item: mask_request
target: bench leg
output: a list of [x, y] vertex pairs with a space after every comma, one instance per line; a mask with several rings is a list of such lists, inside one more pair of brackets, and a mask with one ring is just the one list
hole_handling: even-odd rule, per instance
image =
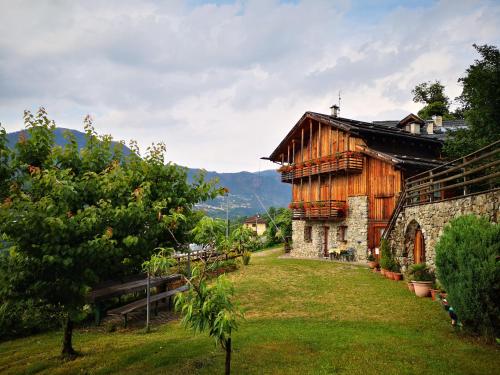
[[155, 302], [155, 307], [154, 312], [156, 317], [158, 314], [158, 301]]
[[171, 310], [171, 306], [172, 298], [170, 295], [168, 298], [168, 310]]
[[127, 314], [124, 314], [124, 327], [127, 328], [128, 321]]

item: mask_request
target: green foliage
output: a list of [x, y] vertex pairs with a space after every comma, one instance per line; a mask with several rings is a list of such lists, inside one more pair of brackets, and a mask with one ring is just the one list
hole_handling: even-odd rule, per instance
[[142, 267], [145, 273], [152, 275], [163, 275], [168, 274], [171, 268], [176, 265], [176, 261], [172, 258], [173, 248], [160, 248], [158, 253], [153, 254], [149, 260], [143, 262]]
[[205, 248], [210, 249], [216, 249], [220, 243], [223, 247], [227, 247], [225, 240], [226, 223], [220, 219], [216, 219], [206, 216], [204, 216], [198, 221], [196, 225], [192, 230], [193, 239], [195, 243], [201, 245]]
[[410, 266], [408, 272], [408, 276], [411, 281], [433, 281], [434, 277], [433, 273], [429, 270], [428, 266], [424, 263], [419, 263], [421, 264], [414, 264]]
[[418, 112], [418, 116], [424, 119], [428, 119], [435, 115], [443, 116], [446, 118], [452, 118], [449, 112], [449, 98], [444, 93], [444, 86], [438, 81], [433, 82], [425, 82], [417, 85], [412, 91], [413, 96], [413, 101], [417, 103], [422, 103], [426, 105]]
[[209, 285], [203, 280], [187, 293], [178, 295], [176, 299], [176, 308], [183, 314], [182, 323], [184, 326], [192, 329], [196, 332], [208, 332], [209, 336], [213, 338], [216, 344], [221, 345], [224, 349], [226, 343], [232, 332], [238, 328], [237, 321], [241, 314], [232, 301], [234, 293], [234, 287], [224, 275], [220, 275], [217, 279], [215, 284]]
[[497, 258], [500, 256], [500, 225], [488, 222], [487, 218], [481, 218], [471, 215], [456, 218], [446, 227], [436, 246], [436, 262], [438, 278], [448, 294], [448, 299], [466, 328], [474, 332], [490, 336], [500, 337], [500, 264]]
[[460, 109], [470, 127], [450, 133], [446, 140], [443, 150], [448, 157], [457, 158], [470, 153], [495, 141], [500, 139], [500, 52], [496, 46], [488, 45], [477, 45], [473, 45], [482, 58], [477, 60], [466, 70], [466, 75], [458, 80], [463, 86], [462, 94], [457, 98], [463, 107]]
[[255, 232], [249, 228], [244, 226], [240, 226], [233, 231], [231, 235], [232, 247], [240, 254], [248, 250], [254, 250], [257, 245]]
[[386, 239], [382, 239], [381, 242], [380, 248], [381, 254], [380, 265], [381, 269], [392, 270], [393, 267], [395, 263], [394, 262], [393, 255], [388, 242]]
[[[144, 259], [148, 259], [156, 247], [169, 248], [179, 243], [186, 243], [193, 225], [191, 218], [197, 217], [193, 210], [195, 204], [221, 193], [211, 182], [205, 182], [202, 175], [197, 176], [192, 184], [188, 183], [185, 169], [172, 164], [164, 164], [165, 145], [151, 145], [143, 159], [139, 157], [137, 147], [130, 145], [136, 151], [126, 158], [119, 147], [111, 149], [111, 136], [98, 136], [93, 129], [90, 118], [85, 119], [87, 145], [79, 151], [77, 144], [68, 136], [70, 142], [64, 147], [55, 146], [53, 132], [55, 126], [42, 108], [36, 115], [25, 112], [26, 137], [21, 137], [7, 163], [9, 190], [0, 209], [0, 232], [8, 247], [8, 254], [0, 266], [0, 302], [5, 303], [10, 301], [29, 300], [37, 301], [37, 305], [55, 306], [65, 319], [77, 320], [81, 318], [86, 294], [91, 287], [100, 281], [140, 272]], [[5, 145], [0, 136], [1, 156], [6, 152]], [[187, 219], [180, 220], [179, 215]]]
[[251, 259], [251, 255], [252, 253], [248, 251], [245, 251], [242, 256], [243, 264], [246, 265], [244, 266], [249, 265]]
[[[284, 208], [279, 208], [271, 207], [268, 211], [268, 215], [265, 216], [266, 220], [267, 228], [265, 233], [266, 239], [266, 246], [270, 246], [284, 242], [285, 238], [291, 237], [292, 233], [292, 213], [290, 209]], [[273, 218], [273, 220], [270, 219], [269, 216]]]
[[207, 332], [209, 336], [215, 340], [215, 344], [221, 346], [226, 352], [226, 374], [229, 374], [231, 351], [231, 334], [238, 329], [238, 320], [243, 317], [242, 313], [233, 302], [234, 288], [231, 282], [223, 275], [219, 276], [214, 284], [207, 284], [207, 266], [204, 262], [201, 267], [195, 267], [193, 271], [193, 277], [187, 281], [191, 288], [186, 294], [177, 294], [175, 306], [177, 310], [181, 312], [183, 326], [191, 329], [197, 332]]

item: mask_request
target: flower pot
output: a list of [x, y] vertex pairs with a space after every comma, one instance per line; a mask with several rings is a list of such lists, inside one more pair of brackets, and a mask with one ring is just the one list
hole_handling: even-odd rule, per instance
[[393, 274], [395, 282], [396, 281], [400, 281], [402, 278], [402, 274], [397, 272], [394, 272]]
[[382, 268], [381, 268], [380, 272], [382, 276], [385, 276], [385, 274], [387, 270], [386, 270]]
[[392, 271], [386, 271], [385, 275], [388, 279], [392, 279]]
[[378, 273], [381, 271], [375, 267], [375, 268], [372, 269], [372, 272], [377, 273]]
[[372, 269], [377, 267], [378, 263], [377, 261], [369, 261], [368, 264], [368, 266]]
[[432, 287], [432, 281], [412, 281], [412, 282], [414, 286], [415, 294], [419, 297], [427, 297], [429, 294]]
[[407, 285], [409, 290], [414, 293], [415, 292], [413, 283], [412, 282], [408, 282]]
[[434, 301], [436, 300], [436, 296], [439, 292], [439, 290], [435, 289], [431, 289], [430, 291], [432, 300]]

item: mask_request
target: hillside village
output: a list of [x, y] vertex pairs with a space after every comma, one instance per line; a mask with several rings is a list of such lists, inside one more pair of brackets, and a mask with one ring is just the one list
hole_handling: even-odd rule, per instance
[[408, 2], [200, 1], [120, 3], [112, 0], [107, 4], [70, 3], [0, 4], [0, 80], [0, 201], [0, 374], [497, 374], [500, 364], [500, 55], [497, 22], [500, 6], [494, 2]]

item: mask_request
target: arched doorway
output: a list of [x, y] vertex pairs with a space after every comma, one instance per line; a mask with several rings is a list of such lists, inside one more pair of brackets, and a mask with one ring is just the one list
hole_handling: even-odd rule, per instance
[[404, 248], [402, 256], [407, 259], [408, 264], [414, 264], [425, 263], [426, 259], [425, 254], [425, 243], [424, 232], [419, 223], [415, 220], [411, 220], [406, 229], [405, 234], [404, 244]]
[[416, 264], [425, 263], [425, 245], [424, 238], [422, 232], [420, 228], [417, 228], [415, 232], [415, 236], [413, 254], [414, 263]]

